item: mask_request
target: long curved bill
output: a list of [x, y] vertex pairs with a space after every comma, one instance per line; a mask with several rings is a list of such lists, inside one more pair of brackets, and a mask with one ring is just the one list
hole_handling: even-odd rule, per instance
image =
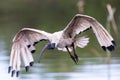
[[47, 49], [48, 44], [46, 44], [43, 48], [39, 55], [38, 62], [39, 64], [40, 62], [40, 60], [42, 56]]

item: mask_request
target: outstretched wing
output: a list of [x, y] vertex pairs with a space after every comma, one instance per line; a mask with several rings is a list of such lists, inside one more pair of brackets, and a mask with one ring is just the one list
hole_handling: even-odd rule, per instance
[[39, 30], [28, 28], [24, 28], [20, 30], [16, 35], [13, 40], [12, 51], [11, 49], [10, 63], [8, 71], [9, 73], [11, 72], [13, 77], [14, 73], [16, 73], [16, 76], [18, 76], [20, 69], [21, 61], [21, 57], [23, 61], [25, 66], [26, 71], [28, 71], [30, 65], [31, 66], [32, 66], [34, 61], [33, 58], [32, 54], [30, 54], [35, 52], [35, 44], [42, 40], [49, 40], [48, 36], [51, 34], [40, 30]]
[[96, 36], [99, 43], [104, 50], [109, 50], [110, 51], [114, 50], [115, 44], [115, 42], [111, 35], [107, 32], [107, 31], [98, 21], [91, 17], [86, 15], [78, 14], [77, 15], [76, 14], [74, 18], [73, 16], [73, 18], [67, 26], [63, 31], [65, 31], [63, 33], [63, 37], [66, 38], [70, 38], [68, 37], [73, 38], [78, 34], [80, 34], [80, 33], [85, 31], [91, 28], [92, 28], [92, 29]]

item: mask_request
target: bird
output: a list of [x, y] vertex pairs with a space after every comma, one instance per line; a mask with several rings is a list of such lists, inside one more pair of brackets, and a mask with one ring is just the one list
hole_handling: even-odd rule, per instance
[[46, 50], [50, 50], [57, 49], [68, 53], [71, 59], [77, 64], [79, 60], [78, 56], [75, 49], [77, 48], [75, 47], [83, 48], [88, 45], [89, 41], [89, 38], [85, 36], [79, 37], [81, 36], [76, 36], [79, 35], [83, 32], [88, 31], [86, 30], [92, 29], [92, 30], [96, 37], [98, 42], [104, 51], [111, 51], [115, 50], [115, 48], [116, 44], [114, 39], [113, 38], [103, 26], [94, 18], [90, 16], [81, 14], [76, 14], [63, 30], [58, 31], [53, 33], [49, 33], [42, 30], [35, 29], [31, 28], [23, 28], [14, 36], [13, 41], [12, 47], [11, 49], [10, 60], [8, 69], [8, 73], [11, 73], [12, 78], [16, 73], [17, 78], [19, 76], [21, 64], [22, 64], [21, 60], [24, 62], [25, 70], [28, 71], [30, 66], [33, 66], [34, 62], [34, 60], [32, 54], [33, 53], [35, 53], [36, 49], [35, 50], [35, 45], [39, 42], [44, 41], [42, 40], [46, 40], [48, 41], [43, 48], [40, 53], [39, 58], [40, 60], [41, 58], [41, 57], [44, 53]]

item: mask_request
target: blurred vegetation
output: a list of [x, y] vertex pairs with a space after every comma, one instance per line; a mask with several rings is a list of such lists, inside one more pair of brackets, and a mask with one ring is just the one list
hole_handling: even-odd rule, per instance
[[[24, 27], [30, 27], [44, 30], [50, 32], [58, 31], [63, 29], [68, 23], [72, 18], [73, 16], [79, 12], [77, 4], [78, 0], [0, 0], [0, 34], [1, 38], [5, 38], [3, 39], [7, 42], [5, 43], [11, 44], [11, 41], [16, 32], [20, 29]], [[85, 2], [83, 15], [84, 14], [86, 14], [95, 18], [104, 26], [106, 26], [107, 19], [108, 13], [106, 6], [108, 3], [112, 5], [116, 10], [115, 15], [115, 19], [118, 27], [120, 24], [120, 9], [119, 11], [120, 5], [120, 0], [82, 0]], [[88, 52], [94, 47], [97, 49], [101, 51], [103, 50], [101, 49], [100, 49], [99, 45], [93, 45], [99, 43], [97, 42], [94, 36], [90, 36], [94, 38], [92, 39], [91, 38], [91, 43], [88, 44], [91, 45], [86, 48], [88, 48]], [[120, 41], [120, 39], [116, 37], [116, 36], [113, 32], [112, 27], [111, 29], [111, 33], [114, 38], [115, 38], [117, 43]], [[118, 47], [119, 48], [120, 48], [119, 43], [118, 45], [117, 50], [114, 52], [119, 53]], [[89, 35], [93, 35], [92, 31], [88, 31]], [[86, 51], [86, 49], [83, 49], [83, 51]], [[119, 30], [120, 30], [119, 26], [118, 29]], [[9, 46], [10, 48], [10, 45], [6, 45]], [[94, 39], [95, 39], [95, 41], [93, 41]], [[92, 54], [87, 54], [90, 55]], [[92, 45], [93, 47], [91, 47]], [[84, 55], [83, 53], [82, 55]], [[81, 49], [80, 50], [81, 52]]]

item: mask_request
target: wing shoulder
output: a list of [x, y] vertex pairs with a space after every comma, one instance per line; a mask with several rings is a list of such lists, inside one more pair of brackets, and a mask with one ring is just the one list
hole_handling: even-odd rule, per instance
[[[20, 40], [21, 39], [26, 37], [27, 38], [30, 37], [36, 39], [36, 41], [42, 40], [41, 39], [50, 39], [48, 38], [50, 34], [50, 33], [47, 33], [48, 32], [42, 31], [42, 30], [32, 29], [32, 28], [24, 28], [22, 29], [15, 35], [15, 37], [13, 38], [13, 42]], [[24, 36], [26, 36], [24, 37]], [[27, 37], [27, 36], [29, 36]]]

